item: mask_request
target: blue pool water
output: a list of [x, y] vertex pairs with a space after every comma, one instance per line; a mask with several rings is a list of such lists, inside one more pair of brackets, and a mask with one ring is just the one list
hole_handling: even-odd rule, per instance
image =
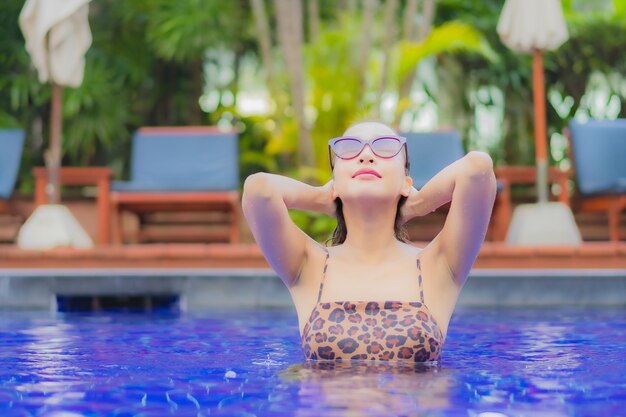
[[130, 313], [66, 314], [0, 312], [0, 417], [21, 416], [70, 417], [87, 416], [461, 416], [478, 417], [527, 416], [626, 416], [626, 311], [621, 309], [561, 309], [501, 310], [458, 309], [452, 319], [440, 366], [373, 366], [365, 364], [304, 364], [293, 310], [252, 310], [224, 312], [134, 314]]

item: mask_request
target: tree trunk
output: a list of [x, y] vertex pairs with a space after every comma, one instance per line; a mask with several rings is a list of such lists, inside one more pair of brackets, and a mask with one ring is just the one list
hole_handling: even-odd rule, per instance
[[421, 24], [418, 26], [417, 35], [417, 41], [423, 41], [429, 34], [431, 30], [434, 21], [436, 5], [436, 0], [424, 0], [422, 12], [422, 17], [420, 20]]
[[377, 97], [375, 111], [375, 116], [380, 118], [380, 110], [382, 103], [382, 97], [387, 86], [388, 78], [390, 54], [397, 35], [395, 28], [395, 18], [398, 4], [398, 0], [387, 0], [385, 4], [383, 24], [384, 24], [385, 34], [383, 41], [383, 64], [381, 72], [381, 77]]
[[364, 0], [363, 21], [361, 31], [361, 37], [359, 47], [358, 65], [359, 71], [359, 84], [361, 92], [365, 90], [365, 75], [367, 71], [367, 66], [372, 40], [374, 15], [375, 15], [377, 4], [377, 0]]
[[413, 31], [415, 26], [415, 22], [417, 14], [419, 0], [407, 0], [405, 9], [404, 13], [403, 26], [403, 39], [408, 40], [413, 40]]
[[299, 163], [305, 166], [313, 167], [315, 159], [311, 135], [305, 115], [305, 87], [303, 54], [302, 50], [303, 36], [301, 0], [275, 0], [277, 22], [278, 38], [281, 45], [289, 78], [293, 106], [299, 134], [298, 143], [298, 149]]
[[342, 2], [342, 6], [341, 8], [345, 10], [348, 14], [352, 14], [356, 13], [357, 7], [357, 0], [343, 0]]
[[318, 0], [308, 0], [308, 4], [309, 38], [309, 42], [314, 42], [317, 37], [319, 33], [319, 13]]
[[[415, 14], [417, 10], [417, 0], [409, 0], [407, 3], [407, 9], [404, 22], [404, 39], [410, 41], [423, 41], [429, 34], [434, 20], [436, 0], [424, 0], [421, 16], [419, 29], [415, 31]], [[417, 65], [405, 79], [401, 81], [398, 99], [399, 104], [409, 95], [416, 73]], [[402, 115], [401, 111], [396, 111], [396, 116], [394, 124], [398, 124]]]
[[162, 87], [158, 91], [158, 95], [151, 107], [149, 115], [148, 122], [156, 126], [161, 125], [174, 125], [180, 123], [179, 119], [176, 112], [175, 93], [177, 87], [179, 77], [177, 73], [177, 64], [156, 58], [155, 63], [155, 82]]
[[276, 77], [271, 52], [271, 34], [263, 0], [251, 0], [258, 38], [262, 65], [264, 69], [270, 95], [275, 100], [277, 99], [276, 95], [278, 90], [276, 82]]
[[53, 82], [52, 87], [51, 115], [50, 128], [50, 136], [49, 147], [45, 154], [45, 160], [48, 171], [48, 183], [46, 187], [46, 192], [49, 204], [60, 204], [60, 175], [62, 148], [62, 101], [63, 87]]
[[462, 137], [467, 139], [470, 127], [471, 119], [464, 105], [464, 97], [467, 93], [467, 75], [458, 60], [453, 56], [442, 56], [438, 58], [437, 69], [437, 81], [436, 98], [438, 110], [437, 115], [440, 127], [457, 129]]
[[239, 89], [240, 72], [241, 68], [241, 62], [243, 55], [243, 50], [239, 44], [234, 50], [233, 71], [234, 75], [232, 80], [229, 86], [230, 91], [233, 96], [233, 108], [237, 108], [237, 100]]

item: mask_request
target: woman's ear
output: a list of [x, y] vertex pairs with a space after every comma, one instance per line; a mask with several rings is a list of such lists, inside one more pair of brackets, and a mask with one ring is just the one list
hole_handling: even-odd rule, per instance
[[408, 197], [412, 188], [413, 184], [413, 180], [412, 177], [408, 176], [405, 176], [405, 183], [402, 189], [401, 190], [401, 195], [405, 197]]

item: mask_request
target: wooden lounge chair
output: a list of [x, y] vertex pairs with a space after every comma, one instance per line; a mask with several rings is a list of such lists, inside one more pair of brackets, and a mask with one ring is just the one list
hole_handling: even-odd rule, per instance
[[621, 212], [626, 208], [626, 118], [617, 120], [593, 120], [583, 123], [572, 120], [569, 125], [569, 129], [565, 131], [570, 143], [569, 151], [576, 182], [576, 188], [577, 192], [574, 197], [574, 205], [576, 210], [587, 212], [608, 212], [609, 237], [611, 241], [620, 241], [619, 229]]
[[115, 180], [112, 184], [111, 201], [114, 244], [122, 243], [121, 211], [134, 212], [140, 219], [138, 241], [161, 240], [181, 240], [182, 227], [169, 227], [174, 231], [168, 235], [151, 233], [145, 225], [150, 214], [166, 212], [222, 212], [229, 227], [225, 230], [208, 232], [199, 237], [197, 233], [188, 237], [193, 240], [227, 241], [233, 243], [239, 241], [239, 208], [238, 138], [235, 133], [225, 133], [211, 127], [151, 127], [140, 129], [133, 137], [131, 161], [131, 179], [125, 182]]
[[23, 130], [19, 129], [0, 129], [0, 213], [9, 213], [9, 207], [7, 202], [12, 195], [18, 174], [23, 150], [24, 139], [25, 135]]

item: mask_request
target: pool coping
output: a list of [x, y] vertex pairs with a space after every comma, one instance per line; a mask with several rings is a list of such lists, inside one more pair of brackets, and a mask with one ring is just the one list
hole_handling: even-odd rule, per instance
[[[193, 268], [224, 268], [229, 269], [252, 268], [269, 268], [257, 244], [214, 244], [160, 244], [100, 246], [90, 249], [59, 248], [52, 250], [24, 250], [11, 245], [0, 245], [0, 269], [27, 268], [77, 268], [165, 268], [170, 269]], [[510, 268], [533, 269], [573, 269], [577, 268], [600, 269], [626, 269], [626, 242], [586, 242], [578, 246], [553, 246], [535, 247], [513, 246], [500, 242], [484, 242], [474, 266], [481, 269], [502, 269]], [[424, 247], [427, 242], [412, 242], [416, 247]]]
[[[269, 268], [190, 268], [180, 269], [136, 268], [84, 269], [53, 268], [45, 270], [16, 268], [18, 269], [0, 269], [0, 309], [56, 310], [56, 295], [71, 296], [91, 296], [176, 295], [180, 297], [180, 307], [184, 310], [201, 310], [215, 308], [293, 308], [290, 295], [284, 284]], [[458, 301], [458, 306], [485, 307], [597, 306], [613, 306], [626, 307], [626, 269], [477, 269], [472, 271]]]

